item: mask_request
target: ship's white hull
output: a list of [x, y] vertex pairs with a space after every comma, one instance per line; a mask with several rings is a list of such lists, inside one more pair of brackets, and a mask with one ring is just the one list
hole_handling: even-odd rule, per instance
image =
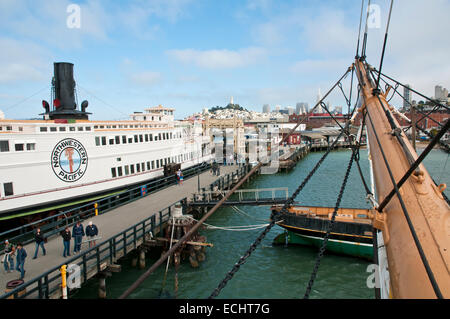
[[[9, 132], [4, 130], [0, 131], [0, 141], [8, 141], [8, 151], [0, 152], [0, 215], [29, 208], [68, 200], [110, 190], [145, 181], [163, 175], [164, 165], [170, 163], [181, 163], [182, 169], [210, 160], [209, 138], [195, 130], [186, 131], [186, 127], [176, 127], [172, 126], [145, 128], [131, 129], [100, 129], [98, 125], [94, 126], [95, 122], [78, 122], [74, 124], [56, 124], [51, 121], [46, 121], [27, 123], [1, 121], [0, 126], [12, 125], [13, 129]], [[76, 127], [74, 132], [59, 132], [59, 126], [66, 126], [68, 131], [70, 126]], [[47, 127], [47, 132], [41, 132], [41, 127]], [[56, 132], [50, 132], [50, 127], [56, 127]], [[88, 131], [84, 130], [87, 126], [92, 128]], [[83, 127], [83, 131], [79, 131], [77, 127]]]

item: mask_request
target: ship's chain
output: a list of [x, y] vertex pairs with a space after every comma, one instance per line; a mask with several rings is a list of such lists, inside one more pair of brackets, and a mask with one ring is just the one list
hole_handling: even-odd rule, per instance
[[332, 230], [335, 222], [335, 218], [343, 196], [352, 166], [355, 157], [356, 149], [356, 145], [352, 151], [352, 155], [348, 165], [346, 173], [342, 184], [340, 190], [336, 203], [331, 219], [328, 225], [327, 231], [323, 239], [323, 242], [316, 259], [315, 264], [303, 299], [308, 299], [318, 271], [320, 264], [322, 258], [325, 252], [329, 237]]
[[[291, 206], [295, 199], [317, 170], [322, 163], [331, 151], [335, 146], [340, 137], [343, 135], [346, 130], [341, 130], [340, 134], [328, 148], [324, 155], [320, 159], [306, 177], [301, 184], [289, 198], [284, 204], [280, 211], [276, 212], [272, 211], [270, 223], [250, 246], [246, 252], [226, 275], [225, 277], [214, 290], [209, 297], [209, 299], [217, 297], [221, 291], [226, 285], [228, 281], [232, 279], [234, 275], [246, 261], [272, 228], [278, 221], [281, 213], [286, 213], [289, 206]], [[350, 125], [348, 121], [347, 126]]]

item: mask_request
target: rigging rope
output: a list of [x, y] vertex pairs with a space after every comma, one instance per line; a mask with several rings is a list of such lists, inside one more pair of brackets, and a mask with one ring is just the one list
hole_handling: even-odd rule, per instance
[[[393, 4], [393, 0], [391, 0], [390, 8], [389, 13], [384, 40], [381, 58], [380, 59], [380, 65], [379, 69], [381, 73], [385, 52], [387, 41], [388, 33], [390, 22]], [[378, 74], [378, 78], [376, 84], [375, 90], [378, 92], [379, 92], [379, 88], [380, 74], [379, 72]]]
[[366, 50], [368, 31], [368, 27], [369, 11], [371, 4], [371, 0], [369, 0], [368, 3], [366, 20], [364, 37], [362, 46], [361, 59], [364, 60], [365, 60], [366, 56]]
[[434, 100], [415, 90], [410, 87], [408, 87], [400, 82], [394, 79], [379, 71], [373, 67], [371, 67], [371, 70], [375, 72], [379, 73], [384, 77], [398, 84], [404, 88], [406, 88], [412, 92], [426, 99], [430, 102], [432, 103], [448, 110], [450, 110], [450, 107], [444, 105], [435, 100]]
[[441, 174], [439, 174], [438, 184], [440, 184], [441, 179], [445, 172], [446, 172], [446, 168], [448, 160], [450, 156], [450, 153], [448, 153], [447, 156], [445, 163], [442, 170]]
[[363, 119], [360, 127], [361, 129], [361, 133], [359, 137], [359, 141], [357, 143], [357, 147], [358, 145], [355, 155], [355, 161], [357, 165], [358, 171], [360, 175], [361, 179], [367, 195], [369, 198], [369, 196], [373, 196], [373, 194], [369, 189], [366, 182], [360, 166], [359, 159], [360, 161], [360, 156], [359, 152], [361, 144], [362, 136], [362, 131], [365, 125], [365, 116], [363, 116]]
[[359, 50], [360, 38], [361, 30], [362, 20], [364, 4], [365, 0], [362, 0], [361, 8], [360, 19], [359, 26], [358, 31], [359, 29], [358, 35], [357, 46], [356, 50], [356, 54], [355, 59], [359, 58]]
[[36, 95], [49, 88], [51, 87], [48, 85], [46, 85], [46, 86], [42, 88], [38, 91], [29, 96], [22, 100], [10, 106], [3, 109], [5, 111], [15, 107], [19, 105], [28, 100]]
[[[396, 183], [398, 190], [403, 185], [412, 173], [429, 153], [433, 148], [434, 146], [440, 139], [450, 127], [450, 120], [447, 120], [446, 124], [430, 142], [425, 149], [409, 169], [399, 181], [400, 182]], [[389, 202], [392, 198], [396, 191], [394, 188], [385, 198], [378, 208], [378, 210], [380, 213]]]
[[[437, 124], [442, 128], [444, 126], [429, 116], [438, 108], [440, 108], [443, 106], [439, 104], [436, 104], [434, 108], [426, 114], [420, 110], [416, 108], [415, 109], [417, 112], [423, 115], [423, 117], [416, 121], [416, 128], [417, 128], [425, 134], [432, 140], [434, 136], [429, 132], [419, 126], [419, 122], [423, 120], [425, 117], [431, 120]], [[395, 89], [394, 90], [394, 94], [396, 93], [405, 101], [411, 106], [409, 107], [413, 107], [409, 101], [401, 94], [397, 91], [397, 89], [399, 84], [397, 81]], [[450, 146], [440, 140], [437, 142], [448, 151], [450, 151]], [[412, 127], [412, 122], [411, 120], [404, 117], [411, 125], [407, 128]], [[383, 79], [382, 80], [387, 84], [385, 85], [390, 85]]]
[[247, 217], [257, 220], [264, 221], [269, 221], [266, 219], [258, 218], [249, 214], [248, 214], [242, 210], [235, 206], [231, 206], [232, 209], [236, 212]]
[[[430, 115], [436, 111], [436, 110], [442, 106], [439, 105], [435, 105], [435, 107], [430, 111], [426, 114], [424, 112], [417, 108], [414, 109], [419, 113], [423, 115], [423, 117], [415, 121], [417, 122], [417, 123], [421, 121], [425, 118], [428, 118], [439, 126], [440, 126], [441, 128], [442, 124], [438, 122], [429, 116]], [[401, 97], [403, 101], [407, 103], [411, 108], [415, 107], [410, 103], [410, 101], [403, 96], [397, 89], [398, 88], [398, 84], [396, 84], [393, 95], [397, 94], [397, 95]], [[383, 79], [382, 80], [385, 84], [386, 82], [386, 85], [390, 85]], [[410, 122], [412, 121], [408, 119], [409, 123]]]
[[125, 113], [118, 108], [106, 102], [102, 99], [98, 97], [91, 92], [86, 89], [80, 85], [78, 83], [77, 86], [90, 95], [96, 99], [101, 102], [115, 111], [120, 113], [124, 115], [125, 115], [128, 119], [129, 115]]

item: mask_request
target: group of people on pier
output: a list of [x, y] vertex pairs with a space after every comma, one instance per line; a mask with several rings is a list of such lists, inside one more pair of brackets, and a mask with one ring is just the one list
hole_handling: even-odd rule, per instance
[[[70, 251], [70, 243], [73, 237], [74, 241], [73, 253], [76, 254], [80, 252], [83, 237], [86, 236], [90, 248], [96, 245], [96, 239], [98, 239], [98, 227], [90, 221], [88, 225], [85, 229], [79, 220], [73, 227], [71, 232], [68, 226], [60, 233], [63, 240], [63, 257], [67, 257], [71, 256]], [[4, 254], [2, 258], [2, 262], [6, 273], [10, 273], [14, 270], [20, 272], [20, 281], [24, 278], [26, 270], [24, 269], [27, 253], [22, 243], [14, 245], [7, 240], [5, 240]], [[35, 249], [34, 257], [31, 259], [37, 259], [40, 247], [44, 257], [47, 252], [45, 246], [47, 239], [38, 227], [34, 235]], [[16, 266], [14, 269], [14, 257], [16, 260]]]

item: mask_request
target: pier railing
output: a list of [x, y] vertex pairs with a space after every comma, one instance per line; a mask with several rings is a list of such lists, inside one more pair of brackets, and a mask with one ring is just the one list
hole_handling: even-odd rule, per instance
[[[100, 243], [94, 247], [88, 249], [60, 264], [54, 267], [42, 274], [26, 282], [22, 285], [0, 296], [0, 299], [11, 298], [36, 298], [40, 299], [57, 298], [61, 296], [61, 274], [60, 269], [64, 265], [74, 268], [77, 275], [69, 275], [71, 276], [78, 276], [76, 279], [83, 283], [98, 273], [107, 269], [107, 264], [112, 264], [122, 257], [142, 244], [146, 235], [152, 236], [157, 231], [162, 231], [163, 224], [169, 220], [173, 212], [175, 205], [185, 203], [186, 197], [176, 202], [155, 214], [124, 230], [112, 237]], [[69, 283], [68, 290], [71, 288]]]
[[[265, 200], [269, 200], [282, 199], [287, 200], [289, 196], [289, 192], [287, 187], [279, 187], [275, 188], [271, 188], [249, 189], [242, 189], [236, 190], [229, 200], [236, 200], [239, 202], [254, 201]], [[193, 202], [199, 201], [204, 202], [216, 202], [218, 196], [226, 194], [227, 190], [223, 191], [215, 190], [210, 191], [206, 191], [200, 194], [194, 194], [193, 198]]]
[[[113, 209], [126, 204], [177, 183], [175, 175], [157, 178], [130, 189], [119, 191], [111, 195], [63, 211], [59, 213], [28, 224], [0, 233], [0, 250], [4, 250], [4, 240], [8, 238], [9, 242], [27, 244], [34, 240], [34, 230], [39, 227], [46, 238], [47, 238], [59, 233], [63, 228], [72, 226], [79, 220], [89, 218], [96, 215], [105, 213]], [[183, 175], [185, 179], [211, 168], [211, 164], [203, 163], [183, 170]]]

